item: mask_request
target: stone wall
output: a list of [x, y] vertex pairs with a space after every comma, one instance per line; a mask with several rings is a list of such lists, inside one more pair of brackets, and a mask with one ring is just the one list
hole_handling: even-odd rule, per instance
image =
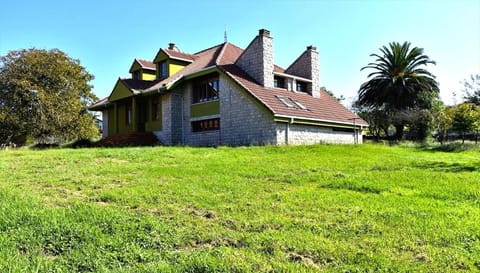
[[[332, 128], [319, 126], [295, 124], [282, 123], [278, 122], [276, 126], [277, 139], [277, 143], [280, 144], [299, 145], [304, 144], [327, 143], [338, 144], [355, 144], [354, 133], [352, 132], [334, 131]], [[360, 133], [358, 140], [360, 145], [362, 142], [362, 138]]]
[[220, 124], [221, 129], [220, 141], [222, 145], [233, 145], [231, 146], [246, 145], [276, 144], [276, 128], [272, 114], [265, 109], [261, 104], [248, 97], [245, 91], [241, 90], [228, 79], [223, 76], [220, 79], [220, 111], [221, 115]]
[[153, 132], [157, 137], [162, 144], [167, 145], [172, 145], [172, 130], [171, 132], [172, 127], [171, 126], [172, 118], [171, 114], [172, 110], [172, 105], [171, 94], [165, 94], [161, 96], [162, 110], [162, 131], [155, 131]]

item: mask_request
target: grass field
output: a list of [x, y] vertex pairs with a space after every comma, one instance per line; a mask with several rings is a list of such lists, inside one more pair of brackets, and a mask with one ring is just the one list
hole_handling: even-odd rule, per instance
[[251, 147], [227, 148], [150, 147], [146, 148], [21, 150], [0, 151], [0, 272], [471, 272], [480, 271], [480, 151], [471, 151], [446, 153], [427, 149], [373, 145], [345, 146], [320, 145], [292, 147]]

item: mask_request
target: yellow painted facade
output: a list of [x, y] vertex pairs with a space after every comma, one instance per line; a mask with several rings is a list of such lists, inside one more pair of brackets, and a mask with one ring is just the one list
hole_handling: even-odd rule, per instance
[[151, 81], [156, 79], [156, 75], [155, 72], [150, 72], [143, 70], [142, 71], [142, 80], [144, 80]]
[[133, 96], [133, 93], [119, 80], [118, 80], [111, 94], [108, 99], [110, 101], [115, 101], [123, 99], [129, 97]]

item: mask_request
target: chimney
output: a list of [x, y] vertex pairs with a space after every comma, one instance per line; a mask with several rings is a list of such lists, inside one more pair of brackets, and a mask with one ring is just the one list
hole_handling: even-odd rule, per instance
[[248, 74], [261, 85], [265, 87], [272, 87], [273, 89], [274, 84], [273, 67], [274, 69], [273, 46], [273, 40], [270, 35], [270, 31], [265, 29], [259, 29], [259, 35], [255, 37], [236, 62], [239, 67]]
[[175, 43], [169, 43], [169, 45], [168, 49], [171, 50], [176, 51], [180, 51], [178, 47], [176, 47]]
[[308, 85], [307, 90], [313, 97], [320, 97], [319, 69], [319, 55], [316, 47], [311, 45], [312, 46], [307, 46], [306, 50], [286, 69], [286, 73], [305, 78], [312, 80], [312, 83]]

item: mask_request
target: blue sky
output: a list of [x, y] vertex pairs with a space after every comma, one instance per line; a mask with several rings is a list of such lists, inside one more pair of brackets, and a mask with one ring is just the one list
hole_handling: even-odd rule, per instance
[[379, 52], [378, 48], [393, 41], [410, 41], [412, 45], [424, 48], [426, 54], [438, 64], [429, 68], [436, 76], [440, 84], [441, 97], [448, 105], [456, 102], [451, 92], [457, 92], [457, 102], [461, 100], [461, 81], [473, 74], [480, 74], [480, 0], [427, 1], [363, 0], [275, 0], [211, 1], [107, 0], [58, 1], [54, 0], [2, 0], [0, 16], [0, 56], [11, 50], [34, 47], [45, 49], [58, 48], [78, 60], [97, 78], [92, 82], [95, 94], [100, 97], [108, 96], [119, 76], [126, 77], [134, 58], [153, 59], [159, 48], [168, 46], [168, 42], [175, 42], [183, 52], [192, 53], [223, 42], [225, 26], [229, 42], [245, 48], [262, 27], [270, 30], [274, 40], [275, 63], [286, 68], [309, 45], [315, 45], [320, 54], [320, 83], [338, 96], [345, 96], [347, 105], [353, 100], [361, 83], [367, 80], [368, 72], [359, 70], [373, 60], [368, 54]]

